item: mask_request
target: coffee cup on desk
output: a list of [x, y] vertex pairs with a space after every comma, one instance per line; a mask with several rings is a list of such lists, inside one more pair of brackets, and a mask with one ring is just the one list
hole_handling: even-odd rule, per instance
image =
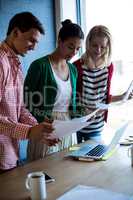
[[45, 200], [47, 196], [46, 191], [46, 185], [45, 178], [45, 174], [44, 174], [41, 172], [32, 172], [34, 173], [29, 173], [27, 176], [25, 184], [27, 189], [30, 191], [30, 196], [32, 200]]
[[130, 157], [131, 161], [131, 165], [133, 168], [133, 145], [131, 145], [128, 149], [128, 156]]

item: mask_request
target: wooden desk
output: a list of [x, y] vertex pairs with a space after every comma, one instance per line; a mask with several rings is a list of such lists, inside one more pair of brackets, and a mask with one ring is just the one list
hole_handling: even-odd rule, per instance
[[68, 190], [78, 184], [81, 184], [91, 186], [95, 186], [104, 188], [109, 189], [113, 191], [120, 192], [131, 195], [133, 195], [133, 168], [131, 167], [130, 160], [127, 155], [127, 147], [120, 147], [116, 153], [116, 154], [106, 161], [88, 162], [75, 161], [70, 159], [65, 159], [64, 156], [65, 153], [61, 152], [47, 157], [46, 159], [33, 162], [24, 166], [11, 171], [4, 174], [0, 175], [0, 200], [24, 200], [28, 199], [29, 194], [25, 187], [25, 180], [27, 173], [34, 171], [44, 170], [54, 177], [55, 177], [56, 181], [52, 183], [47, 183], [47, 192], [48, 200], [54, 200]]

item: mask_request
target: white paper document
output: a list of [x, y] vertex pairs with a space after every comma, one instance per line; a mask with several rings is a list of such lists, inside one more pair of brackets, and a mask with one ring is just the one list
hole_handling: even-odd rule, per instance
[[124, 97], [123, 100], [124, 101], [128, 100], [130, 94], [133, 90], [133, 79], [130, 84]]
[[76, 132], [81, 129], [89, 125], [91, 123], [89, 122], [78, 122], [71, 120], [67, 121], [55, 120], [53, 124], [54, 128], [55, 128], [54, 132], [57, 137], [62, 138], [63, 136], [70, 135], [75, 132]]
[[108, 109], [111, 105], [110, 104], [98, 103], [97, 102], [96, 107], [102, 110], [108, 110]]
[[85, 122], [95, 116], [95, 115], [100, 109], [99, 108], [89, 114], [85, 116], [77, 118], [73, 118], [72, 121], [81, 122]]
[[96, 106], [97, 109], [106, 110], [107, 110], [111, 107], [114, 106], [118, 106], [123, 104], [123, 102], [124, 104], [126, 100], [127, 101], [131, 92], [133, 92], [133, 80], [132, 80], [123, 98], [121, 101], [114, 102], [108, 103], [110, 104], [101, 103], [97, 103]]
[[95, 187], [90, 187], [82, 185], [77, 185], [77, 186], [67, 192], [63, 195], [57, 199], [55, 200], [131, 200], [131, 196], [126, 195], [119, 193], [114, 192], [107, 190]]
[[121, 101], [109, 103], [110, 104], [101, 103], [97, 103], [96, 105], [97, 109], [102, 110], [107, 110], [111, 107], [115, 106], [119, 106], [123, 104], [123, 100], [121, 100]]
[[76, 132], [89, 125], [90, 123], [90, 121], [86, 121], [92, 118], [96, 113], [97, 112], [100, 110], [98, 109], [88, 115], [78, 118], [75, 118], [71, 120], [61, 121], [63, 120], [54, 120], [53, 125], [55, 129], [54, 131], [54, 135], [55, 133], [57, 137], [62, 138], [63, 136], [70, 135], [75, 132]]

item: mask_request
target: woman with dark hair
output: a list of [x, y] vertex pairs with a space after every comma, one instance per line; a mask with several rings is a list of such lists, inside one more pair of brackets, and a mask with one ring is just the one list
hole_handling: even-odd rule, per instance
[[[25, 102], [29, 110], [39, 122], [43, 122], [46, 118], [50, 119], [67, 120], [76, 112], [76, 88], [77, 72], [75, 67], [69, 61], [78, 51], [80, 49], [83, 38], [84, 40], [84, 35], [82, 31], [80, 26], [74, 23], [73, 24], [70, 20], [66, 20], [62, 23], [62, 27], [59, 32], [58, 39], [58, 43], [57, 47], [54, 52], [44, 57], [38, 59], [33, 62], [30, 67], [27, 75], [25, 81]], [[45, 157], [45, 155], [49, 153], [58, 151], [68, 147], [76, 143], [76, 136], [74, 133], [73, 135], [64, 137], [59, 144], [54, 147], [49, 147], [43, 144], [39, 144], [33, 141], [29, 142], [28, 149], [28, 159], [33, 160]]]

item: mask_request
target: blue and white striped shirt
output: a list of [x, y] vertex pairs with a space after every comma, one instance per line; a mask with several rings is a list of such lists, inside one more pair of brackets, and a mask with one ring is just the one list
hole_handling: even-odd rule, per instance
[[[107, 67], [100, 69], [88, 69], [84, 66], [82, 66], [83, 68], [83, 74], [82, 79], [83, 79], [81, 104], [84, 106], [86, 106], [91, 109], [95, 109], [97, 103], [105, 103], [107, 98], [107, 90], [108, 72], [108, 67]], [[81, 133], [89, 134], [90, 136], [94, 136], [98, 134], [102, 131], [104, 124], [104, 114], [102, 113], [97, 113], [96, 117], [94, 118], [89, 126], [84, 128], [85, 129], [80, 130], [80, 134]]]

